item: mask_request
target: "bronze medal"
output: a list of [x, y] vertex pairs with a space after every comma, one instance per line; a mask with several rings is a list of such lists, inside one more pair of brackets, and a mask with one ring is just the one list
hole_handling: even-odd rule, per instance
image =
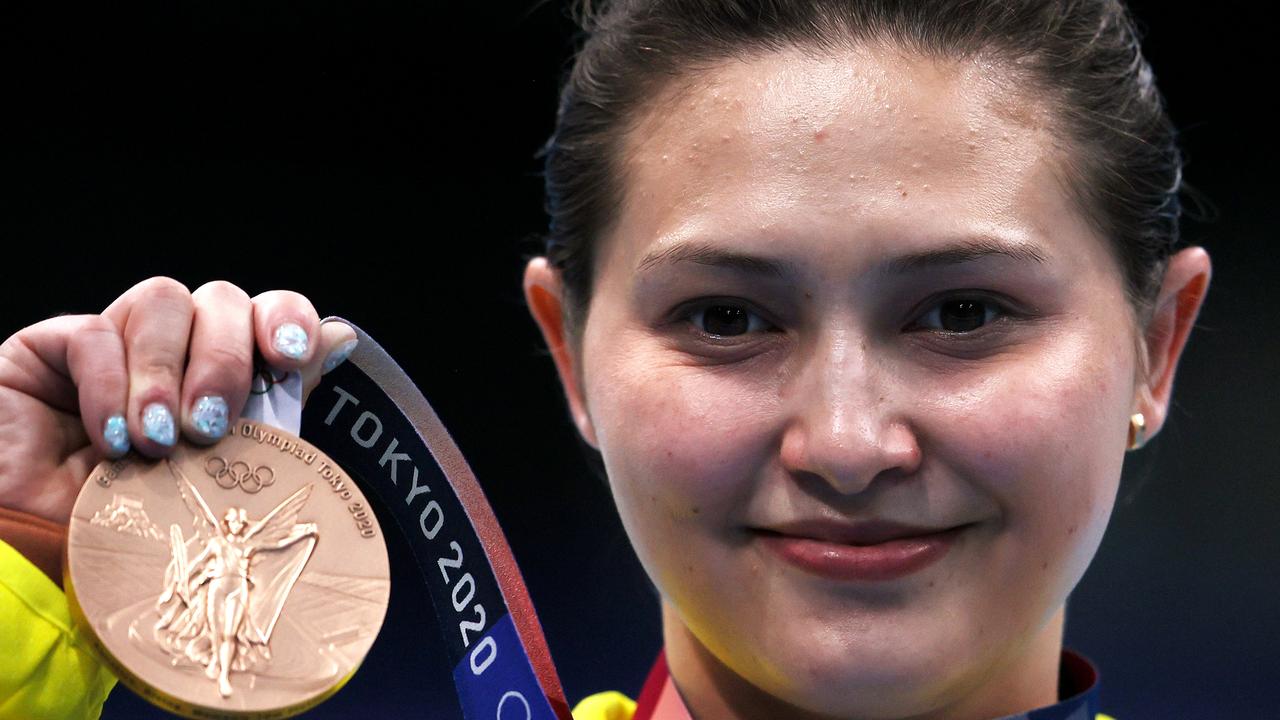
[[206, 718], [285, 717], [310, 708], [338, 690], [364, 659], [384, 620], [390, 589], [387, 550], [372, 508], [350, 477], [331, 459], [304, 440], [270, 426], [241, 419], [218, 444], [206, 448], [180, 442], [168, 459], [152, 460], [133, 454], [97, 466], [79, 495], [70, 520], [64, 583], [72, 612], [104, 660], [127, 686], [156, 704], [185, 716]]

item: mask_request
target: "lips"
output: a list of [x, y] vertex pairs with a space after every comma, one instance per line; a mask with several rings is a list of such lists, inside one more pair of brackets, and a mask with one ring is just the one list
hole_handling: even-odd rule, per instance
[[840, 581], [886, 581], [904, 577], [922, 570], [945, 556], [967, 525], [944, 528], [927, 528], [880, 520], [849, 523], [825, 520], [809, 520], [779, 524], [755, 531], [763, 546], [780, 559], [809, 573]]
[[841, 544], [865, 546], [877, 544], [897, 539], [933, 535], [951, 528], [929, 528], [908, 525], [885, 520], [870, 520], [851, 523], [827, 520], [806, 520], [792, 522], [771, 526], [763, 531], [775, 534], [824, 541]]

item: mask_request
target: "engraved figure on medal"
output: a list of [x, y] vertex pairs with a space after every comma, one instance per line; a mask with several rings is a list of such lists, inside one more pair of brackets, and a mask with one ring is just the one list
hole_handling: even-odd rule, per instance
[[183, 502], [191, 515], [194, 533], [187, 539], [177, 523], [170, 525], [171, 556], [164, 574], [164, 587], [154, 606], [160, 618], [154, 625], [153, 637], [175, 664], [188, 663], [203, 666], [208, 679], [216, 680], [221, 697], [231, 696], [230, 672], [250, 672], [271, 659], [269, 641], [284, 604], [319, 540], [316, 523], [298, 523], [298, 515], [310, 496], [312, 485], [304, 485], [259, 520], [251, 520], [243, 507], [229, 507], [219, 521], [196, 488], [173, 462], [166, 461]]

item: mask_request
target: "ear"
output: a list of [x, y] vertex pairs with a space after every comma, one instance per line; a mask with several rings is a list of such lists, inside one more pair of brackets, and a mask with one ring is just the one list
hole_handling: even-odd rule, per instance
[[564, 389], [574, 423], [585, 440], [594, 448], [598, 449], [596, 435], [586, 407], [579, 383], [579, 369], [564, 320], [563, 305], [564, 298], [560, 272], [549, 264], [545, 257], [536, 257], [528, 262], [524, 275], [523, 288], [528, 307], [541, 332], [554, 360], [558, 374]]
[[1145, 331], [1145, 363], [1140, 372], [1136, 412], [1144, 413], [1148, 438], [1158, 432], [1167, 418], [1176, 367], [1206, 294], [1210, 279], [1211, 267], [1209, 256], [1203, 248], [1191, 247], [1180, 251], [1170, 258], [1150, 322]]

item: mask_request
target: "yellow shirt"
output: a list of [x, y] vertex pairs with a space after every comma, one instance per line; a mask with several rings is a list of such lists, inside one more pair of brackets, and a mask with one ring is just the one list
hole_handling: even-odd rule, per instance
[[572, 713], [575, 720], [631, 720], [636, 708], [636, 703], [621, 693], [614, 691], [609, 691], [591, 695], [584, 699], [573, 708]]
[[64, 594], [45, 574], [5, 542], [0, 541], [0, 719], [40, 720], [44, 719], [75, 720], [98, 718], [107, 696], [116, 681], [115, 677], [93, 657], [73, 626]]

